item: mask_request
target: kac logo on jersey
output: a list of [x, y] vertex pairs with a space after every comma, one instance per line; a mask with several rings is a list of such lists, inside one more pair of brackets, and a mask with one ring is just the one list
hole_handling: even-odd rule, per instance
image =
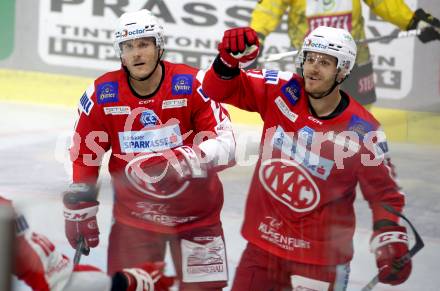
[[193, 79], [192, 75], [188, 74], [177, 74], [179, 75], [174, 75], [172, 79], [172, 95], [178, 95], [191, 94], [192, 92], [192, 87]]
[[274, 198], [289, 208], [294, 212], [301, 213], [310, 211], [317, 207], [320, 201], [320, 192], [315, 182], [303, 168], [296, 162], [292, 160], [276, 159], [263, 161], [259, 169], [259, 178], [262, 185], [267, 192]]
[[140, 122], [141, 122], [143, 126], [154, 126], [158, 124], [159, 119], [155, 112], [152, 110], [145, 110], [147, 111], [143, 111], [140, 117]]
[[[152, 154], [140, 155], [128, 162], [125, 168], [125, 174], [132, 186], [141, 192], [147, 195], [160, 199], [169, 199], [175, 197], [179, 195], [186, 190], [189, 185], [190, 181], [186, 181], [179, 183], [175, 183], [166, 189], [158, 189], [153, 181], [159, 181], [156, 179], [162, 178], [165, 173], [161, 173], [157, 176], [151, 176], [145, 171], [151, 163], [150, 159], [163, 155], [160, 153], [150, 153]], [[169, 161], [165, 168], [171, 165]]]
[[97, 100], [98, 104], [103, 104], [111, 102], [117, 102], [118, 100], [118, 83], [116, 82], [104, 82], [106, 83], [99, 84], [97, 87]]
[[289, 102], [293, 105], [295, 105], [299, 99], [301, 94], [301, 86], [297, 80], [296, 79], [292, 79], [284, 85], [281, 89], [284, 96], [286, 96]]

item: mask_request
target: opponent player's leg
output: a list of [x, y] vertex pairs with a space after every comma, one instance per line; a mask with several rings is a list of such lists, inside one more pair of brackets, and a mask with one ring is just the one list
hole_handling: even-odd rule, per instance
[[216, 225], [199, 228], [182, 233], [179, 233], [177, 237], [171, 239], [170, 244], [171, 252], [176, 269], [176, 272], [180, 280], [180, 291], [218, 291], [227, 286], [228, 277], [227, 260], [223, 232], [220, 222]]
[[117, 271], [129, 267], [137, 267], [147, 262], [155, 262], [164, 260], [165, 252], [165, 237], [161, 234], [136, 228], [116, 222], [112, 227], [109, 238], [108, 257], [108, 274], [112, 275]]

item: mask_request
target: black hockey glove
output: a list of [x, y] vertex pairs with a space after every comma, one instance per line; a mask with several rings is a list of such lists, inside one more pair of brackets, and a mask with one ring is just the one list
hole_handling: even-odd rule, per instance
[[425, 12], [423, 9], [420, 8], [415, 11], [413, 18], [409, 24], [408, 29], [421, 29], [421, 33], [417, 36], [423, 44], [434, 40], [440, 40], [440, 20], [430, 14]]

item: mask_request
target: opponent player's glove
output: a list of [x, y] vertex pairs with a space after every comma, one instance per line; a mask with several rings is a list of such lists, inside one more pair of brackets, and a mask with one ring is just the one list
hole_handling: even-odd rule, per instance
[[123, 290], [130, 291], [168, 291], [174, 282], [174, 277], [168, 277], [163, 275], [164, 263], [162, 262], [157, 262], [153, 263], [148, 263], [138, 268], [126, 268], [121, 271], [116, 273], [113, 277], [112, 283], [112, 287], [111, 291], [119, 291]]
[[413, 17], [407, 29], [421, 29], [421, 33], [417, 36], [423, 44], [433, 40], [440, 40], [440, 20], [430, 14], [425, 12], [424, 10], [419, 8], [415, 12]]
[[79, 242], [81, 237], [85, 240], [86, 247], [96, 247], [99, 242], [99, 231], [96, 216], [98, 209], [99, 202], [96, 200], [98, 191], [97, 186], [80, 183], [78, 184], [71, 184], [68, 189], [68, 190], [63, 193], [64, 213], [65, 221], [65, 230], [66, 236], [70, 244], [74, 248], [76, 248]]
[[153, 186], [160, 192], [168, 193], [173, 191], [173, 189], [178, 188], [185, 181], [196, 178], [207, 178], [207, 173], [206, 164], [201, 163], [201, 156], [203, 153], [197, 148], [197, 152], [192, 148], [188, 146], [181, 146], [171, 150], [152, 156], [145, 165], [144, 171]]
[[232, 68], [245, 68], [251, 64], [258, 57], [259, 51], [259, 41], [257, 33], [253, 29], [249, 27], [242, 27], [240, 28], [233, 28], [225, 31], [221, 42], [218, 46], [219, 56], [221, 60], [227, 67]]
[[411, 273], [412, 265], [410, 258], [404, 259], [400, 259], [408, 253], [408, 239], [406, 229], [404, 226], [385, 226], [374, 232], [370, 243], [371, 251], [375, 253], [377, 266], [379, 271], [379, 281], [386, 284], [397, 285], [406, 281]]

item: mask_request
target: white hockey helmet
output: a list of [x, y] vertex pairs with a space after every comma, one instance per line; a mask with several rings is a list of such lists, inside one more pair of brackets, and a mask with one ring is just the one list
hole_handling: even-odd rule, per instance
[[115, 30], [114, 37], [114, 43], [113, 43], [117, 56], [121, 56], [121, 49], [120, 44], [125, 41], [139, 38], [148, 37], [154, 37], [156, 42], [156, 46], [161, 49], [164, 47], [164, 37], [163, 26], [159, 22], [156, 16], [153, 15], [148, 9], [143, 9], [135, 12], [127, 12], [121, 15], [121, 16], [118, 20]]
[[337, 59], [337, 68], [344, 72], [346, 76], [350, 73], [355, 63], [357, 51], [356, 43], [349, 32], [343, 29], [323, 26], [319, 26], [310, 33], [304, 40], [300, 55], [301, 63], [303, 63], [304, 53], [307, 52], [314, 52], [321, 53], [333, 56]]

